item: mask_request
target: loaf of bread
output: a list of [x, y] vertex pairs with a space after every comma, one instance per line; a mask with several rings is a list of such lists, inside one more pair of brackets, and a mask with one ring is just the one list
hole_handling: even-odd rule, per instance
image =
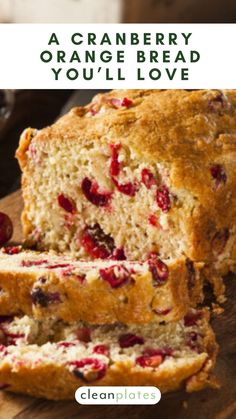
[[176, 259], [183, 255], [192, 261], [206, 262], [207, 266], [205, 273], [211, 281], [231, 270], [235, 270], [236, 250], [235, 230], [236, 208], [236, 91], [195, 91], [173, 90], [168, 91], [130, 90], [119, 90], [96, 96], [89, 106], [75, 108], [51, 126], [39, 131], [28, 129], [22, 134], [17, 155], [23, 174], [22, 186], [25, 206], [22, 220], [25, 238], [39, 249], [53, 249], [60, 252], [70, 252], [76, 257], [90, 259], [96, 258], [112, 259], [146, 260], [150, 252], [159, 254], [161, 259]]
[[23, 172], [22, 181], [24, 208], [22, 219], [25, 244], [33, 250], [26, 250], [21, 246], [0, 249], [0, 387], [7, 390], [54, 400], [73, 399], [77, 388], [85, 384], [106, 386], [155, 385], [164, 393], [182, 388], [193, 391], [217, 384], [212, 374], [218, 348], [210, 325], [208, 309], [198, 309], [203, 300], [203, 286], [206, 279], [212, 283], [218, 298], [222, 297], [224, 288], [221, 277], [229, 271], [236, 271], [236, 91], [203, 90], [199, 91], [169, 90], [118, 90], [96, 96], [88, 106], [75, 108], [51, 126], [39, 131], [29, 128], [24, 131], [16, 154]]
[[0, 315], [5, 315], [22, 313], [42, 319], [51, 317], [69, 322], [80, 320], [95, 324], [107, 324], [117, 322], [121, 322], [125, 324], [140, 323], [146, 323], [154, 321], [174, 321], [182, 319], [189, 307], [201, 301], [202, 291], [202, 283], [200, 275], [200, 264], [192, 264], [183, 258], [173, 261], [169, 260], [163, 261], [154, 256], [146, 262], [114, 261], [109, 260], [87, 261], [77, 261], [68, 256], [45, 252], [25, 251], [20, 247], [7, 247], [0, 250]]
[[207, 386], [216, 386], [215, 380], [211, 378], [211, 371], [214, 365], [217, 348], [212, 330], [208, 324], [208, 314], [200, 311], [190, 311], [184, 319], [176, 323], [160, 324], [156, 323], [143, 326], [127, 326], [121, 325], [91, 326], [79, 322], [69, 325], [59, 321], [48, 320], [38, 321], [26, 316], [16, 318], [6, 317], [1, 317], [0, 328], [0, 379], [1, 387], [7, 390], [50, 399], [73, 399], [76, 389], [83, 385], [155, 385], [163, 392], [185, 388], [189, 391], [199, 390]]

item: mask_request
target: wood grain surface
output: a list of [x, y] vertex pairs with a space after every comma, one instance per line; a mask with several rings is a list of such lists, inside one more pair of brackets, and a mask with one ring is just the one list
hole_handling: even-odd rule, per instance
[[[81, 406], [74, 402], [52, 402], [1, 392], [0, 395], [0, 419], [70, 419], [74, 418], [87, 419], [101, 419], [105, 418], [112, 419], [122, 418], [133, 419], [236, 419], [236, 311], [235, 296], [236, 278], [232, 275], [226, 278], [227, 290], [227, 300], [224, 313], [218, 317], [214, 317], [212, 323], [217, 336], [218, 343], [220, 344], [220, 353], [217, 361], [216, 372], [217, 377], [221, 380], [222, 385], [220, 390], [212, 390], [208, 389], [198, 393], [188, 394], [184, 392], [180, 392], [163, 396], [161, 402], [155, 406]], [[0, 211], [4, 211], [10, 215], [14, 223], [15, 230], [13, 240], [17, 242], [21, 240], [20, 217], [22, 206], [20, 191], [0, 200]]]

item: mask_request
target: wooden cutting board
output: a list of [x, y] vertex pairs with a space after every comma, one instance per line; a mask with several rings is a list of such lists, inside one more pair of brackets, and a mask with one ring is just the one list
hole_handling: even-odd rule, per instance
[[[235, 278], [232, 274], [226, 279], [227, 289], [227, 300], [224, 313], [216, 318], [213, 318], [212, 324], [217, 336], [218, 343], [220, 344], [220, 353], [217, 361], [216, 372], [217, 377], [221, 380], [222, 386], [220, 390], [205, 390], [199, 393], [187, 394], [184, 392], [180, 392], [164, 396], [159, 404], [155, 406], [81, 406], [74, 402], [51, 402], [2, 392], [0, 395], [0, 419], [66, 419], [70, 418], [91, 419], [98, 419], [106, 417], [109, 419], [125, 418], [130, 419], [142, 418], [143, 419], [207, 419], [236, 419], [236, 413], [236, 306], [235, 301], [236, 293], [235, 289], [236, 285]], [[4, 211], [10, 216], [14, 223], [14, 234], [13, 241], [21, 241], [20, 215], [22, 207], [22, 202], [20, 192], [17, 192], [0, 201], [0, 211]]]

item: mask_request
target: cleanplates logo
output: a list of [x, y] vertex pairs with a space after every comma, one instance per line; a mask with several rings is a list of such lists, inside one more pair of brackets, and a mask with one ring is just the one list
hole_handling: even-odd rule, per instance
[[106, 386], [102, 387], [98, 386], [90, 387], [85, 386], [78, 388], [75, 394], [75, 398], [78, 403], [84, 405], [153, 405], [158, 403], [161, 398], [161, 394], [159, 389], [153, 386], [149, 386], [145, 387], [141, 386]]

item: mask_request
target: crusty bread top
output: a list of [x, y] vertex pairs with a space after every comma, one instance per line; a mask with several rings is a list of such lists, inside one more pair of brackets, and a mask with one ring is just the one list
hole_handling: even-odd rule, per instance
[[[61, 118], [53, 125], [39, 131], [36, 136], [37, 141], [44, 141], [52, 139], [84, 141], [93, 135], [93, 139], [98, 139], [107, 136], [117, 142], [117, 138], [124, 144], [131, 146], [140, 154], [147, 155], [149, 160], [173, 161], [174, 158], [191, 159], [199, 158], [199, 153], [213, 160], [222, 153], [223, 143], [230, 143], [233, 150], [236, 150], [236, 90], [200, 90], [196, 91], [176, 90], [116, 90], [105, 94], [100, 94], [94, 97], [91, 103], [84, 107], [73, 108], [69, 113]], [[123, 99], [124, 97], [133, 101], [129, 107], [112, 105], [111, 100], [115, 98]], [[92, 108], [97, 113], [92, 117], [88, 119], [88, 111]], [[230, 141], [221, 137], [225, 134], [234, 134]], [[103, 111], [99, 112], [102, 107]]]
[[[198, 198], [205, 208], [213, 206], [211, 201], [215, 202], [215, 209], [218, 217], [226, 210], [233, 215], [232, 197], [236, 202], [236, 167], [235, 163], [236, 153], [236, 90], [228, 90], [224, 91], [212, 90], [186, 91], [182, 90], [118, 90], [97, 95], [90, 104], [85, 107], [78, 107], [73, 109], [51, 126], [37, 132], [33, 138], [33, 142], [43, 148], [48, 141], [72, 141], [79, 142], [84, 145], [96, 141], [102, 143], [119, 143], [130, 148], [137, 156], [148, 162], [158, 162], [166, 164], [170, 167], [170, 182], [174, 187], [189, 190]], [[212, 187], [212, 177], [209, 169], [215, 164], [222, 164], [226, 171], [227, 183], [216, 191]], [[27, 151], [30, 141], [29, 137], [22, 135], [17, 157], [23, 170], [27, 164]], [[125, 106], [120, 106], [113, 100], [117, 98], [127, 98], [132, 102]], [[228, 197], [229, 201], [222, 197]]]

